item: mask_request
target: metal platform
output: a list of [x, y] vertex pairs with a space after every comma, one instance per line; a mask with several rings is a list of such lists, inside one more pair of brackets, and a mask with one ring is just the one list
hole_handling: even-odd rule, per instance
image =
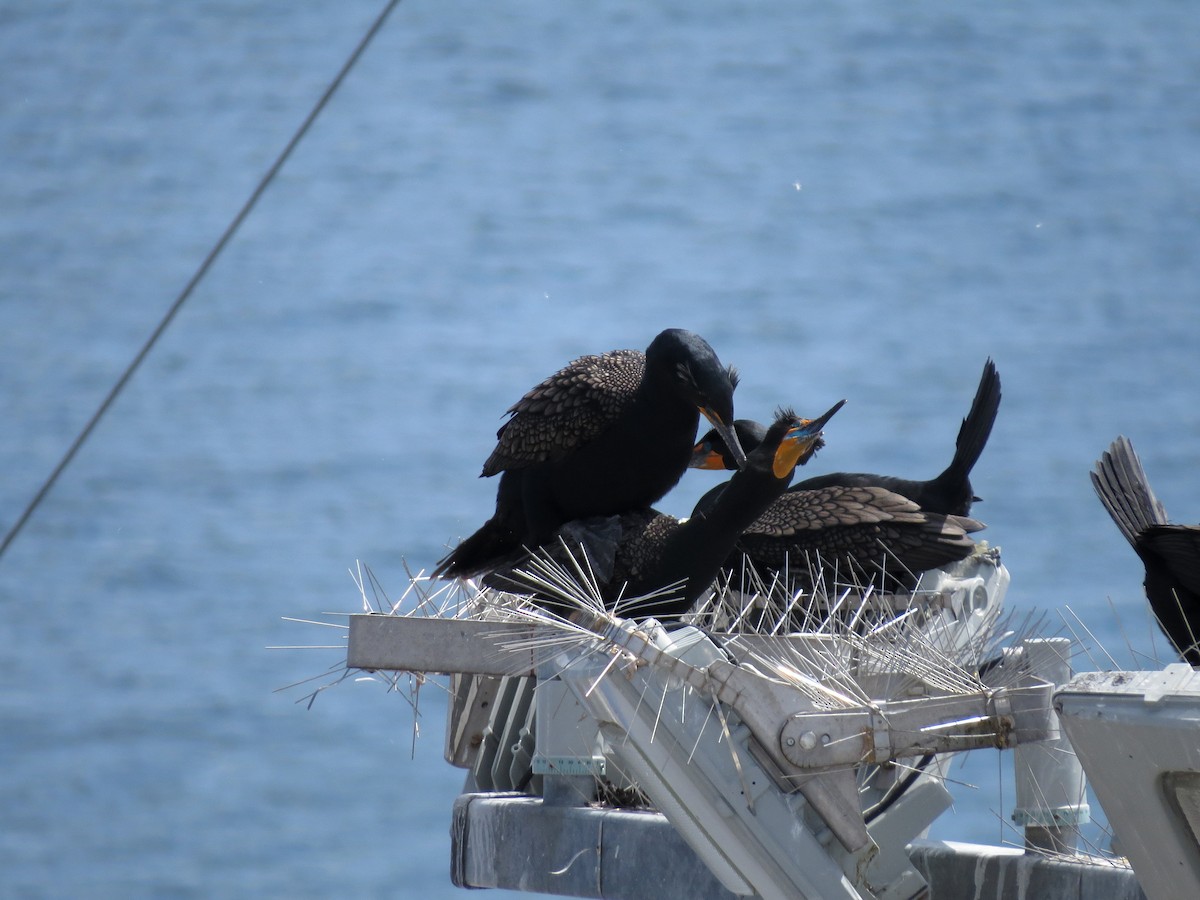
[[[1184, 665], [1153, 673], [1090, 673], [1071, 678], [1069, 640], [1028, 636], [987, 658], [982, 655], [1001, 610], [1009, 575], [993, 549], [944, 571], [894, 619], [838, 634], [725, 634], [631, 622], [586, 610], [565, 633], [506, 609], [465, 619], [367, 615], [351, 617], [347, 664], [353, 668], [452, 674], [446, 760], [470, 772], [453, 812], [452, 880], [461, 887], [509, 889], [584, 897], [713, 900], [740, 897], [822, 900], [1179, 900], [1200, 894], [1200, 676]], [[952, 802], [941, 777], [952, 754], [982, 747], [1013, 749], [1017, 794], [1014, 820], [1025, 829], [1026, 850], [925, 841], [928, 827]], [[1088, 821], [1084, 768], [1129, 860], [1075, 855], [1078, 826]], [[598, 793], [623, 800], [601, 804]]]

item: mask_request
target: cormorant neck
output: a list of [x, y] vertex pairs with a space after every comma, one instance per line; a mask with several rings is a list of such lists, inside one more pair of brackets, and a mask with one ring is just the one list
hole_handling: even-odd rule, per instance
[[780, 496], [791, 482], [791, 473], [784, 479], [775, 478], [772, 472], [746, 469], [734, 473], [715, 502], [705, 511], [696, 515], [685, 524], [684, 529], [693, 530], [699, 535], [694, 540], [716, 543], [727, 541], [730, 549], [743, 532]]
[[706, 587], [713, 581], [741, 535], [783, 492], [791, 481], [791, 476], [778, 480], [769, 470], [745, 469], [734, 474], [719, 497], [709, 510], [695, 515], [681, 526], [669, 538], [661, 556], [662, 576], [659, 580], [664, 584], [687, 578], [679, 605], [658, 613], [665, 616], [680, 615], [687, 611]]

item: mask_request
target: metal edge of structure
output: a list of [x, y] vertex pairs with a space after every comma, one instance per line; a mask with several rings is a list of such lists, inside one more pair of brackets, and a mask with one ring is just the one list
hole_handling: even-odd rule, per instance
[[[496, 888], [611, 900], [730, 900], [735, 896], [723, 887], [661, 814], [653, 811], [551, 806], [525, 794], [462, 794], [454, 804], [452, 832], [452, 883], [461, 888]], [[1027, 854], [1018, 849], [924, 840], [909, 845], [909, 855], [929, 885], [928, 900], [1034, 900], [1142, 900], [1146, 899], [1131, 868], [1108, 862], [1101, 864]]]
[[1157, 671], [1083, 673], [1057, 692], [1054, 699], [1063, 727], [1073, 744], [1121, 851], [1129, 859], [1149, 899], [1162, 900], [1200, 896], [1200, 847], [1196, 811], [1200, 806], [1200, 675], [1184, 662]]
[[1012, 848], [939, 841], [922, 840], [913, 842], [908, 849], [909, 855], [929, 886], [928, 900], [962, 900], [969, 897], [978, 900], [1147, 900], [1132, 869], [1109, 860], [1098, 863], [1049, 857]]
[[[556, 634], [554, 630], [525, 623], [375, 614], [354, 614], [349, 617], [347, 665], [351, 669], [404, 671], [444, 674], [454, 673], [493, 676], [534, 675], [538, 661], [535, 637]], [[793, 654], [810, 654], [835, 642], [833, 638], [821, 635], [781, 636], [715, 634], [735, 652], [760, 652], [774, 644], [787, 644]]]
[[660, 900], [731, 900], [736, 896], [725, 889], [661, 814], [655, 811], [545, 805], [539, 797], [475, 793], [460, 795], [454, 803], [452, 833], [452, 883], [461, 888], [496, 888], [616, 900], [640, 900], [652, 896]]
[[445, 674], [454, 673], [496, 676], [535, 674], [536, 662], [533, 649], [517, 650], [514, 645], [529, 644], [535, 633], [534, 627], [528, 624], [442, 618], [409, 617], [374, 614], [357, 614], [349, 617], [350, 628], [346, 665], [352, 669], [405, 671]]

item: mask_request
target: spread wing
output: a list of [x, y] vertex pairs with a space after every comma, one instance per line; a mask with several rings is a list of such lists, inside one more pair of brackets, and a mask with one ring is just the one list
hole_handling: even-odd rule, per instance
[[862, 486], [830, 486], [813, 490], [789, 491], [780, 496], [745, 533], [776, 537], [787, 537], [842, 526], [863, 526], [888, 522], [920, 523], [925, 518], [916, 503], [904, 497], [881, 488]]
[[613, 423], [633, 399], [641, 382], [645, 367], [645, 353], [635, 350], [618, 350], [599, 355], [589, 355], [578, 358], [530, 390], [507, 411], [512, 416], [497, 432], [498, 444], [482, 467], [484, 476], [560, 458], [597, 437]]
[[817, 553], [829, 563], [849, 563], [853, 569], [869, 570], [879, 566], [915, 573], [941, 566], [969, 555], [975, 547], [967, 533], [983, 529], [983, 524], [970, 519], [925, 512], [907, 498], [878, 487], [830, 486], [819, 490], [785, 492], [742, 536], [740, 545], [757, 563], [777, 568]]

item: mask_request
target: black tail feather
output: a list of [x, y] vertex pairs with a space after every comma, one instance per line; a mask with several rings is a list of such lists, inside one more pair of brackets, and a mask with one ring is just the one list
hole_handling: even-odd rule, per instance
[[492, 517], [475, 532], [439, 561], [432, 573], [433, 577], [443, 578], [470, 577], [494, 569], [520, 550], [528, 540], [521, 472], [503, 472], [497, 491], [496, 509]]
[[1097, 462], [1094, 470], [1090, 475], [1096, 493], [1123, 535], [1131, 545], [1136, 547], [1138, 536], [1154, 525], [1164, 525], [1168, 523], [1166, 511], [1151, 488], [1139, 458], [1130, 441], [1123, 436], [1119, 436]]
[[998, 411], [1001, 399], [1001, 383], [994, 361], [989, 357], [985, 363], [979, 384], [971, 406], [960, 427], [954, 456], [942, 477], [956, 482], [967, 480], [971, 471], [978, 460], [990, 436]]
[[493, 517], [438, 562], [432, 573], [434, 578], [464, 578], [473, 576], [492, 569], [522, 546], [521, 536]]

